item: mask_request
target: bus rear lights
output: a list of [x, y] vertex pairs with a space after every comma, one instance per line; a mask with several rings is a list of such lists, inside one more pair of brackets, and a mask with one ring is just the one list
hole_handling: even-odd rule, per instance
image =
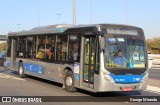
[[130, 91], [134, 90], [130, 87], [127, 87], [122, 90], [124, 91]]

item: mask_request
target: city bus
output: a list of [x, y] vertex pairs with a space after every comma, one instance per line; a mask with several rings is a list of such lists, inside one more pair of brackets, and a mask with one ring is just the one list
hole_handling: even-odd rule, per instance
[[19, 76], [23, 78], [29, 75], [63, 84], [63, 88], [68, 92], [72, 92], [79, 88], [82, 89], [93, 92], [125, 91], [140, 91], [145, 90], [147, 86], [148, 76], [148, 63], [147, 50], [145, 42], [145, 38], [144, 33], [142, 29], [134, 26], [115, 24], [105, 24], [83, 25], [72, 25], [63, 24], [59, 25], [53, 25], [42, 27], [37, 27], [30, 30], [26, 30], [18, 32], [9, 32], [7, 41], [8, 43], [7, 51], [6, 66], [10, 69], [19, 73]]

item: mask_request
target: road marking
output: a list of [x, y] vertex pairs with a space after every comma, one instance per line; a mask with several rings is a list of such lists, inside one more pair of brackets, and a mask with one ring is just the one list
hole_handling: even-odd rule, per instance
[[147, 91], [155, 93], [160, 94], [160, 88], [159, 87], [151, 86], [148, 85], [147, 87]]
[[151, 69], [155, 70], [153, 69], [160, 70], [160, 68], [149, 68]]
[[12, 79], [16, 80], [20, 80], [25, 81], [25, 79], [20, 78], [13, 76], [5, 74], [0, 73], [0, 78]]

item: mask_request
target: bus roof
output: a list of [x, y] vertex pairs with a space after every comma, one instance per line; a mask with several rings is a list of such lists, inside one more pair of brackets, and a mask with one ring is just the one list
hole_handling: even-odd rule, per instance
[[[45, 34], [64, 33], [62, 32], [70, 33], [68, 32], [73, 33], [77, 32], [81, 33], [85, 31], [85, 32], [90, 31], [98, 31], [98, 28], [101, 27], [121, 27], [134, 28], [142, 30], [143, 29], [133, 26], [118, 24], [97, 24], [83, 25], [79, 25], [65, 24], [61, 24], [59, 25], [54, 25], [46, 26], [36, 27], [30, 30], [24, 30], [17, 32], [10, 32], [9, 31], [8, 36], [14, 36], [29, 35], [34, 35]], [[87, 29], [88, 27], [88, 31]]]

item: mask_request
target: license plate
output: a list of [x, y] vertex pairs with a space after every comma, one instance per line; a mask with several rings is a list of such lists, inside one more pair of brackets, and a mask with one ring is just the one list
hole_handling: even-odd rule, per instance
[[127, 87], [122, 90], [126, 91], [132, 91], [132, 88], [131, 87]]

